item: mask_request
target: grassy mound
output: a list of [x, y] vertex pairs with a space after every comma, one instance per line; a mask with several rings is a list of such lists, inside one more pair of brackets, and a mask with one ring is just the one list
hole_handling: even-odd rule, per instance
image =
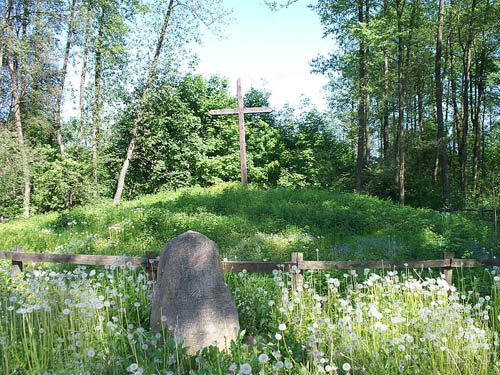
[[0, 225], [0, 249], [7, 250], [14, 245], [24, 246], [26, 251], [93, 254], [141, 255], [148, 251], [159, 251], [169, 239], [188, 230], [199, 231], [212, 239], [219, 245], [221, 257], [231, 259], [260, 260], [288, 260], [292, 251], [303, 251], [306, 260], [334, 260], [421, 259], [440, 258], [443, 251], [453, 251], [460, 257], [486, 257], [495, 255], [500, 251], [490, 224], [468, 219], [464, 216], [408, 207], [402, 207], [392, 202], [361, 195], [329, 192], [311, 189], [294, 190], [288, 189], [261, 190], [255, 187], [243, 188], [236, 184], [222, 184], [209, 188], [193, 188], [147, 196], [115, 206], [109, 201], [61, 212], [36, 216], [28, 220], [17, 220]]

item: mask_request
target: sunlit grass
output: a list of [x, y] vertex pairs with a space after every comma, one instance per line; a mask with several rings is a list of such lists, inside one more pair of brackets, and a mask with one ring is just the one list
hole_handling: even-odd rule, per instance
[[[306, 273], [303, 288], [291, 285], [292, 275], [277, 270], [270, 276], [249, 273], [226, 274], [226, 281], [236, 300], [242, 331], [241, 336], [229, 353], [219, 352], [213, 347], [193, 357], [186, 356], [179, 340], [168, 335], [149, 333], [149, 317], [153, 283], [147, 280], [143, 271], [130, 266], [95, 268], [78, 267], [71, 271], [55, 266], [43, 269], [31, 268], [17, 279], [10, 279], [5, 262], [0, 268], [0, 353], [2, 374], [317, 374], [500, 374], [499, 343], [500, 279], [496, 270], [489, 272], [492, 281], [490, 295], [482, 296], [472, 291], [457, 291], [440, 278], [425, 277], [414, 269], [376, 274], [368, 270], [354, 271], [333, 277], [330, 273]], [[249, 347], [241, 341], [244, 335], [254, 337], [257, 345]]]
[[57, 213], [36, 216], [27, 221], [20, 219], [0, 225], [0, 249], [8, 250], [15, 245], [25, 246], [25, 251], [71, 253], [143, 255], [147, 251], [159, 252], [168, 240], [188, 230], [195, 230], [206, 235], [218, 244], [221, 257], [252, 260], [289, 260], [291, 252], [302, 251], [306, 260], [376, 260], [381, 258], [395, 260], [441, 258], [443, 251], [454, 251], [458, 257], [491, 257], [499, 254], [500, 250], [490, 224], [466, 219], [462, 216], [406, 207], [371, 197], [309, 189], [275, 189], [263, 190], [252, 186], [246, 189], [234, 184], [222, 184], [209, 188], [192, 188], [142, 197], [136, 200], [123, 202], [118, 208], [108, 201]]

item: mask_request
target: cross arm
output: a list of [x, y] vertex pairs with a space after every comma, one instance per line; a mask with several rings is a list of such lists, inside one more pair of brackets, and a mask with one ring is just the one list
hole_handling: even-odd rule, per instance
[[211, 115], [235, 114], [237, 114], [241, 112], [244, 113], [250, 113], [248, 114], [257, 113], [263, 113], [272, 112], [273, 110], [272, 108], [268, 107], [252, 107], [248, 108], [244, 108], [240, 109], [238, 108], [226, 109], [210, 110], [209, 113]]

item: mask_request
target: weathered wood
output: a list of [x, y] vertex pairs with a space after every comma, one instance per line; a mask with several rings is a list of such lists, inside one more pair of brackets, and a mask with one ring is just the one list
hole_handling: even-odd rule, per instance
[[302, 292], [304, 283], [304, 278], [301, 272], [299, 265], [300, 262], [303, 262], [303, 253], [295, 252], [294, 251], [291, 255], [291, 262], [295, 264], [297, 266], [297, 270], [294, 272], [292, 269], [292, 288], [294, 288], [294, 291]]
[[[23, 271], [23, 265], [22, 261], [12, 259], [11, 266], [11, 276], [15, 276], [21, 274]], [[23, 252], [23, 248], [20, 246], [13, 246], [13, 252]]]
[[228, 109], [210, 110], [209, 113], [211, 115], [218, 115], [233, 114], [237, 114], [240, 112], [247, 114], [264, 113], [273, 111], [273, 109], [269, 107], [249, 107], [247, 108], [242, 108], [244, 109], [236, 108]]
[[230, 109], [221, 109], [208, 111], [210, 115], [217, 115], [238, 114], [239, 128], [240, 154], [241, 180], [243, 186], [247, 186], [247, 176], [246, 153], [246, 141], [245, 137], [244, 116], [245, 113], [264, 113], [273, 111], [268, 107], [255, 107], [245, 108], [243, 105], [243, 99], [241, 87], [241, 81], [239, 78], [237, 81], [237, 93], [238, 107]]
[[240, 154], [241, 179], [242, 185], [245, 186], [247, 185], [247, 176], [246, 153], [246, 141], [244, 121], [244, 114], [242, 110], [243, 108], [243, 100], [241, 86], [241, 81], [242, 80], [238, 79], [237, 84], [237, 90], [238, 108], [241, 110], [238, 112], [239, 130]]
[[495, 266], [500, 267], [500, 260], [498, 259], [453, 259], [451, 265], [451, 267], [456, 268], [470, 268], [474, 267], [487, 266], [491, 267]]
[[148, 258], [111, 256], [103, 255], [81, 255], [59, 254], [32, 253], [12, 252], [0, 252], [0, 259], [11, 259], [12, 261], [23, 262], [35, 262], [62, 263], [86, 265], [125, 265], [129, 263], [135, 266], [145, 266], [148, 262]]
[[355, 269], [366, 268], [381, 269], [404, 268], [440, 268], [450, 265], [449, 261], [445, 260], [426, 260], [422, 261], [370, 261], [366, 262], [354, 261], [305, 261], [299, 262], [299, 268], [302, 270], [316, 270], [339, 269]]
[[284, 272], [290, 272], [291, 268], [296, 263], [288, 262], [268, 262], [250, 261], [246, 262], [234, 261], [222, 261], [221, 264], [224, 272], [240, 272], [244, 270], [248, 272], [265, 273], [272, 273], [274, 269], [286, 271]]
[[145, 266], [148, 277], [148, 281], [149, 280], [153, 281], [157, 279], [157, 273], [159, 258], [158, 254], [154, 252], [146, 252], [145, 254], [147, 261], [146, 265]]
[[447, 267], [443, 267], [442, 269], [445, 279], [450, 286], [452, 285], [452, 280], [453, 268], [451, 267], [454, 256], [454, 252], [445, 252], [443, 256], [444, 260], [445, 260], [449, 263]]

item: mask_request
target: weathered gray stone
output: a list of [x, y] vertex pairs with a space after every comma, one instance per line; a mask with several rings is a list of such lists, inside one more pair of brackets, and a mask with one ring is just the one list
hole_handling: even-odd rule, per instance
[[217, 245], [207, 237], [197, 232], [189, 231], [168, 242], [161, 252], [157, 276], [157, 284], [154, 292], [150, 324], [151, 330], [155, 332], [165, 328], [169, 329], [174, 336], [182, 337], [190, 355], [205, 347], [215, 345], [222, 349], [229, 348], [230, 340], [236, 340], [239, 329], [239, 322], [236, 306], [233, 298], [225, 283], [218, 253]]

